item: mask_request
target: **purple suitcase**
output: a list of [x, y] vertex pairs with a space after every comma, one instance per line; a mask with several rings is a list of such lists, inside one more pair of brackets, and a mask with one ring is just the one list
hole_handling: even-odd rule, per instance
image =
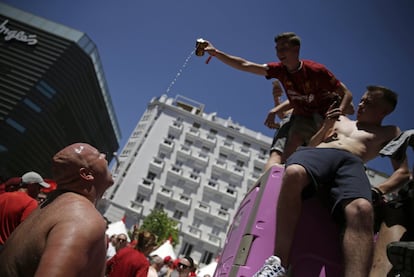
[[[275, 213], [284, 167], [280, 166], [273, 166], [261, 177], [246, 195], [239, 207], [228, 232], [224, 247], [220, 256], [214, 277], [250, 277], [257, 272], [267, 258], [273, 254], [275, 237], [276, 219]], [[327, 277], [342, 276], [342, 260], [337, 226], [332, 221], [328, 210], [322, 207], [315, 197], [304, 201], [301, 216], [291, 254], [291, 274], [296, 277], [307, 277], [312, 276]]]

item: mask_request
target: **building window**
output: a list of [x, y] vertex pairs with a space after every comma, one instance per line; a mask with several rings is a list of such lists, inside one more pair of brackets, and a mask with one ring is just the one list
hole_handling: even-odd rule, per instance
[[34, 111], [38, 113], [40, 113], [42, 110], [39, 106], [29, 99], [27, 98], [26, 97], [23, 101], [23, 103], [24, 103], [30, 108]]
[[200, 261], [201, 263], [206, 264], [210, 264], [213, 258], [213, 253], [208, 251], [204, 251], [203, 255]]
[[56, 94], [56, 90], [45, 81], [42, 80], [38, 82], [38, 84], [34, 87], [45, 96], [50, 99]]
[[171, 170], [177, 173], [180, 173], [181, 172], [181, 168], [178, 166], [172, 165]]
[[21, 133], [24, 133], [26, 129], [26, 128], [14, 120], [10, 118], [7, 118], [5, 122], [12, 127]]
[[238, 167], [243, 167], [244, 165], [244, 161], [237, 160], [236, 163]]
[[185, 256], [191, 256], [192, 248], [193, 250], [193, 245], [186, 242], [185, 242], [182, 249], [182, 255]]
[[198, 123], [194, 122], [192, 126], [195, 128], [199, 129], [201, 125]]
[[189, 177], [194, 180], [198, 180], [199, 176], [198, 175], [194, 173], [190, 173], [190, 176]]
[[189, 197], [184, 195], [180, 195], [180, 200], [185, 201], [183, 202], [188, 202], [189, 201]]
[[173, 213], [173, 218], [180, 220], [183, 215], [183, 212], [178, 210], [175, 210], [174, 215]]
[[147, 177], [147, 179], [152, 180], [154, 180], [156, 176], [156, 174], [152, 172], [148, 172]]
[[210, 148], [203, 146], [202, 148], [202, 152], [206, 154], [210, 153]]
[[215, 181], [211, 180], [209, 180], [208, 183], [209, 186], [213, 187], [213, 188], [217, 186], [217, 183]]
[[161, 202], [156, 202], [154, 208], [154, 209], [159, 210], [163, 210], [164, 208], [164, 204], [160, 203]]
[[227, 155], [220, 153], [219, 154], [219, 159], [224, 161], [227, 160]]
[[135, 202], [139, 203], [143, 203], [145, 199], [145, 196], [138, 193], [135, 199]]
[[243, 142], [243, 146], [247, 148], [250, 148], [251, 146], [251, 144], [247, 142]]

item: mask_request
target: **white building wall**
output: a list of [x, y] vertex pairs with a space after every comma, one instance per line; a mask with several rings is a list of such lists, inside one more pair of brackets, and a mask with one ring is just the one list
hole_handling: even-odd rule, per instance
[[[242, 198], [248, 189], [260, 175], [266, 160], [271, 138], [241, 126], [229, 119], [221, 119], [214, 114], [205, 114], [203, 105], [180, 97], [174, 99], [163, 96], [158, 99], [153, 99], [137, 124], [122, 152], [118, 154], [119, 166], [113, 168], [115, 185], [106, 192], [107, 206], [105, 216], [113, 222], [124, 218], [128, 227], [139, 222], [156, 207], [162, 206], [166, 212], [180, 223], [180, 243], [176, 248], [177, 254], [185, 254], [191, 244], [191, 256], [197, 261], [206, 263], [209, 256], [214, 259], [223, 245], [228, 227]], [[175, 173], [172, 168], [180, 169], [179, 174]], [[180, 107], [176, 104], [181, 102], [186, 103]]]

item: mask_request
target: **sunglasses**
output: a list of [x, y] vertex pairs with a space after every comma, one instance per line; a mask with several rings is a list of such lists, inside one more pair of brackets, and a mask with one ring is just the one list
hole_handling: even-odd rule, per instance
[[190, 267], [186, 265], [181, 263], [178, 263], [178, 268], [182, 269], [186, 269]]
[[122, 239], [118, 238], [116, 240], [119, 242], [126, 242], [126, 239]]

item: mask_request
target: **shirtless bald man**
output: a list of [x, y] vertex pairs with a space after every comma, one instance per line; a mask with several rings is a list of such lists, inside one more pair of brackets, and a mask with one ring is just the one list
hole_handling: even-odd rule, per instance
[[[327, 113], [322, 127], [312, 138], [309, 145], [314, 147], [301, 147], [287, 160], [277, 207], [277, 217], [275, 255], [267, 259], [264, 266], [253, 277], [276, 276], [287, 276], [286, 270], [289, 265], [289, 256], [297, 224], [300, 216], [302, 204], [301, 194], [304, 189], [312, 185], [317, 191], [323, 187], [329, 188], [332, 199], [332, 212], [336, 215], [338, 211], [346, 221], [343, 238], [344, 276], [367, 277], [372, 262], [373, 242], [373, 210], [371, 202], [371, 186], [365, 172], [364, 163], [376, 157], [384, 145], [400, 134], [398, 126], [383, 126], [382, 122], [385, 116], [393, 111], [397, 103], [397, 95], [389, 89], [379, 86], [369, 86], [358, 106], [357, 121], [351, 120], [341, 114], [340, 110], [331, 106]], [[406, 158], [403, 162], [392, 160], [394, 174], [386, 181], [397, 184], [410, 177]]]
[[33, 212], [12, 234], [6, 243], [3, 250], [0, 254], [0, 276], [92, 276], [104, 276], [106, 248], [105, 235], [106, 223], [102, 216], [97, 210], [95, 206], [106, 190], [113, 184], [113, 180], [105, 156], [89, 144], [77, 143], [64, 148], [53, 157], [52, 166], [53, 176], [58, 185], [56, 190], [50, 193], [47, 198], [38, 209]]

